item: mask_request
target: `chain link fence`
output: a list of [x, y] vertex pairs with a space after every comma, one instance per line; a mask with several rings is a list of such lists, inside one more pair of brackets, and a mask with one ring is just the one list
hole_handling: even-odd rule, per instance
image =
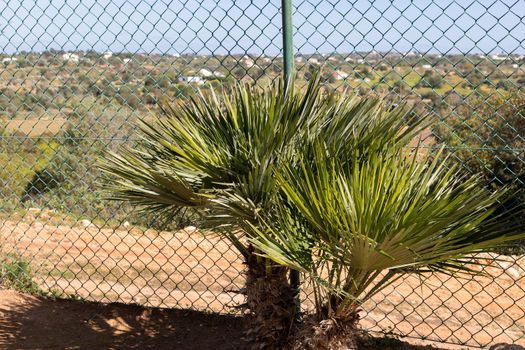
[[[283, 74], [280, 3], [275, 1], [135, 0], [82, 1], [54, 0], [46, 1], [10, 1], [0, 11], [0, 270], [3, 285], [29, 291], [75, 296], [98, 301], [120, 301], [167, 307], [187, 307], [226, 313], [244, 299], [235, 291], [243, 286], [242, 261], [225, 241], [201, 236], [189, 218], [175, 216], [168, 224], [157, 217], [139, 217], [125, 204], [105, 201], [98, 188], [101, 176], [95, 164], [103, 152], [133, 141], [134, 120], [148, 118], [157, 108], [158, 99], [180, 100], [200, 88], [246, 80], [261, 85]], [[296, 78], [306, 81], [312, 72], [320, 69], [328, 89], [351, 89], [361, 95], [380, 95], [396, 103], [404, 102], [414, 106], [414, 114], [434, 113], [437, 125], [425, 134], [425, 147], [434, 148], [444, 144], [454, 161], [470, 172], [480, 173], [490, 187], [511, 186], [515, 203], [524, 203], [525, 161], [525, 1], [401, 1], [362, 1], [294, 0], [293, 9]], [[465, 280], [433, 274], [424, 280], [409, 276], [364, 306], [363, 328], [421, 339], [481, 347], [500, 342], [525, 344], [525, 260], [523, 244], [502, 252], [475, 257], [491, 263], [485, 272], [491, 276]], [[307, 285], [303, 305], [308, 308]]]

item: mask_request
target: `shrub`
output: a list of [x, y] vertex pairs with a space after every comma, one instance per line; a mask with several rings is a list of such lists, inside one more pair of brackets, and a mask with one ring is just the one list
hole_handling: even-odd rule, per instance
[[4, 256], [0, 257], [0, 284], [3, 288], [12, 289], [22, 292], [33, 294], [41, 294], [43, 293], [39, 286], [33, 279], [33, 274], [29, 262], [24, 258], [15, 254], [7, 254]]
[[[464, 103], [457, 106], [454, 113], [447, 119], [445, 124], [435, 129], [435, 132], [439, 138], [448, 148], [452, 161], [457, 163], [473, 174], [479, 174], [486, 185], [493, 190], [499, 189], [505, 186], [510, 188], [506, 202], [506, 208], [512, 208], [516, 206], [525, 206], [525, 96], [519, 92], [510, 92], [505, 95], [486, 98], [476, 96], [468, 99]], [[525, 246], [520, 242], [521, 250], [525, 251]]]
[[437, 89], [443, 86], [443, 79], [441, 75], [427, 70], [417, 85], [419, 87]]

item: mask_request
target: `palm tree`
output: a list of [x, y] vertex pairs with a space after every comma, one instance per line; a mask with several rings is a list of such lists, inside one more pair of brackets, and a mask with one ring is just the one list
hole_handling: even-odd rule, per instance
[[281, 266], [262, 256], [261, 251], [250, 243], [253, 227], [260, 225], [259, 212], [274, 212], [283, 196], [274, 176], [274, 170], [299, 165], [301, 160], [315, 149], [316, 140], [322, 138], [334, 157], [352, 153], [366, 154], [387, 147], [401, 148], [425, 128], [424, 118], [417, 122], [404, 118], [403, 109], [384, 110], [379, 101], [350, 98], [348, 94], [323, 94], [318, 76], [314, 76], [304, 89], [296, 88], [294, 82], [287, 88], [283, 81], [277, 81], [262, 89], [238, 83], [231, 91], [201, 93], [179, 105], [163, 105], [160, 115], [140, 124], [140, 141], [135, 148], [124, 148], [117, 153], [109, 153], [100, 167], [112, 177], [107, 185], [113, 199], [129, 201], [145, 212], [165, 213], [169, 215], [184, 208], [197, 211], [200, 218], [199, 226], [227, 238], [244, 258], [247, 266], [246, 286], [247, 306], [251, 311], [253, 322], [249, 332], [259, 347], [277, 348], [284, 344], [296, 318], [294, 303], [295, 291], [287, 280], [288, 265]]
[[476, 274], [476, 270], [468, 265], [471, 254], [485, 251], [525, 236], [525, 228], [517, 226], [509, 216], [495, 215], [505, 191], [493, 193], [485, 189], [478, 177], [463, 176], [441, 156], [441, 152], [434, 156], [424, 155], [417, 149], [412, 152], [394, 147], [385, 148], [363, 156], [357, 152], [349, 152], [338, 158], [332, 157], [324, 140], [319, 139], [308, 156], [299, 161], [300, 166], [288, 165], [276, 170], [276, 181], [283, 194], [283, 199], [277, 203], [272, 212], [260, 212], [258, 224], [251, 224], [250, 242], [268, 258], [283, 266], [303, 272], [311, 281], [314, 288], [316, 311], [297, 333], [295, 348], [300, 349], [346, 349], [354, 347], [354, 336], [361, 304], [407, 273], [421, 274], [431, 272]]

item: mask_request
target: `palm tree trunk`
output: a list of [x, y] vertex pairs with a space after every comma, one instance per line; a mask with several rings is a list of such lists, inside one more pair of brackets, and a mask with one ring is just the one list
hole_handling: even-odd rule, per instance
[[337, 313], [335, 313], [326, 306], [319, 315], [314, 315], [309, 319], [304, 322], [295, 334], [293, 345], [293, 350], [353, 350], [357, 349], [356, 336], [356, 331], [359, 318], [359, 309], [356, 307], [350, 307]]
[[297, 316], [294, 303], [296, 291], [292, 287], [288, 279], [288, 269], [274, 264], [270, 261], [252, 253], [248, 257], [246, 262], [247, 266], [246, 294], [247, 300], [247, 307], [251, 312], [247, 333], [248, 338], [254, 345], [253, 349], [289, 349], [290, 336]]

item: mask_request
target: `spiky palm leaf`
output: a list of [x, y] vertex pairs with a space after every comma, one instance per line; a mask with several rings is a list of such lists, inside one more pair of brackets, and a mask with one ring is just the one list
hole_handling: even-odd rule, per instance
[[438, 153], [432, 161], [429, 155], [422, 157], [415, 152], [410, 155], [398, 150], [369, 153], [365, 159], [354, 153], [352, 162], [342, 162], [326, 153], [326, 146], [319, 141], [314, 159], [303, 159], [300, 167], [286, 166], [276, 172], [277, 182], [286, 197], [271, 213], [261, 213], [262, 225], [252, 225], [252, 242], [269, 258], [282, 265], [305, 272], [313, 279], [316, 289], [318, 313], [323, 317], [354, 317], [347, 310], [353, 310], [403, 274], [412, 272], [419, 273], [431, 271], [474, 273], [465, 264], [465, 258], [471, 254], [493, 249], [499, 245], [525, 237], [525, 228], [517, 226], [503, 216], [493, 216], [505, 191], [493, 193], [485, 189], [477, 178], [460, 176], [454, 167], [447, 169], [445, 160]]
[[[245, 197], [264, 206], [269, 200], [273, 186], [273, 179], [267, 170], [268, 164], [279, 163], [291, 157], [296, 142], [302, 142], [303, 134], [319, 117], [321, 107], [318, 89], [312, 84], [304, 94], [292, 89], [285, 92], [282, 80], [268, 89], [260, 90], [244, 85], [237, 85], [230, 93], [226, 92], [219, 96], [212, 91], [208, 96], [202, 93], [181, 106], [163, 105], [160, 116], [140, 124], [141, 140], [137, 148], [120, 150], [119, 154], [110, 153], [100, 167], [112, 176], [113, 181], [107, 185], [113, 199], [130, 201], [145, 211], [175, 210], [181, 207], [199, 208], [205, 210], [203, 225], [216, 229], [235, 223], [236, 217], [212, 214], [216, 205], [214, 201], [233, 184], [244, 182], [250, 183], [250, 188], [246, 187]], [[239, 242], [236, 235], [231, 234], [230, 238], [243, 255], [247, 253], [244, 246]], [[236, 227], [228, 227], [232, 232]]]
[[140, 139], [138, 147], [123, 149], [116, 153], [109, 153], [101, 163], [101, 169], [111, 175], [112, 182], [105, 184], [113, 199], [130, 201], [141, 210], [156, 212], [184, 207], [204, 209], [201, 226], [225, 232], [242, 254], [246, 252], [239, 240], [244, 232], [237, 230], [249, 218], [254, 217], [253, 208], [235, 207], [235, 202], [225, 204], [226, 193], [233, 191], [260, 210], [270, 210], [275, 201], [275, 181], [271, 168], [293, 164], [313, 150], [312, 146], [318, 138], [322, 138], [331, 150], [332, 156], [340, 158], [347, 154], [372, 152], [387, 147], [401, 148], [422, 131], [426, 122], [424, 118], [417, 122], [405, 119], [402, 108], [385, 111], [379, 101], [353, 98], [347, 94], [322, 95], [319, 78], [315, 77], [304, 90], [296, 89], [293, 83], [287, 91], [282, 80], [260, 89], [243, 84], [236, 85], [232, 91], [224, 91], [218, 96], [212, 89], [210, 94], [199, 93], [195, 98], [179, 106], [163, 105], [160, 116], [140, 123]]

